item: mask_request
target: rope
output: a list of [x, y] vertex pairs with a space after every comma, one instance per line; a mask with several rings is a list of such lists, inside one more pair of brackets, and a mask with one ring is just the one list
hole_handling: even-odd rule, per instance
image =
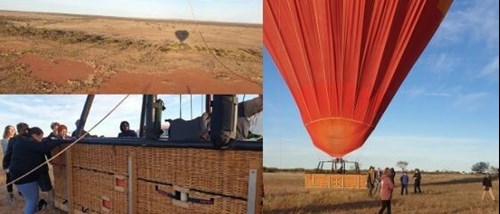
[[99, 121], [92, 127], [90, 128], [88, 132], [81, 136], [75, 141], [58, 153], [49, 159], [45, 162], [36, 167], [30, 171], [21, 176], [7, 184], [0, 186], [0, 188], [3, 188], [9, 185], [11, 185], [35, 171], [43, 166], [48, 162], [56, 158], [77, 143], [87, 135], [95, 128], [99, 125], [113, 112], [130, 96], [126, 95], [118, 104]]
[[196, 30], [200, 36], [205, 46], [212, 57], [220, 64], [230, 73], [244, 80], [255, 84], [259, 86], [260, 86], [260, 83], [251, 79], [238, 74], [237, 73], [233, 71], [222, 62], [210, 49], [203, 35], [199, 29], [198, 30], [199, 25], [195, 15], [194, 10], [192, 4], [192, 0], [187, 0], [189, 4], [191, 13], [193, 17], [193, 21], [195, 22]]

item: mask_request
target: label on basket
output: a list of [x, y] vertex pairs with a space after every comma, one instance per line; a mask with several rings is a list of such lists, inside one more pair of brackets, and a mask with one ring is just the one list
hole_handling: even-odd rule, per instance
[[110, 211], [112, 207], [112, 203], [110, 199], [108, 197], [104, 196], [102, 198], [102, 209], [104, 212], [108, 212]]
[[115, 185], [114, 189], [118, 191], [124, 192], [127, 185], [127, 182], [125, 176], [115, 175], [114, 177], [115, 181]]

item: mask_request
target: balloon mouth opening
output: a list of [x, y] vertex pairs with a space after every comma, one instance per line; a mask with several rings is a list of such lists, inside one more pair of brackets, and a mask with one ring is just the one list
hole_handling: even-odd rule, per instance
[[370, 124], [364, 122], [346, 118], [334, 118], [325, 118], [307, 123], [306, 127], [310, 135], [315, 146], [333, 157], [341, 157], [357, 149], [362, 146], [374, 127]]

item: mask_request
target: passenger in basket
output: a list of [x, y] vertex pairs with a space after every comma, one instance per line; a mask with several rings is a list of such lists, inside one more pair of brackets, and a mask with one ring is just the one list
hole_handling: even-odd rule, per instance
[[238, 105], [237, 125], [236, 140], [243, 140], [248, 139], [253, 136], [259, 138], [262, 136], [257, 136], [249, 131], [251, 124], [251, 118], [257, 114], [263, 111], [263, 96], [259, 95], [258, 97], [251, 99], [247, 101], [241, 102]]
[[138, 137], [137, 133], [129, 128], [130, 126], [128, 121], [123, 121], [120, 123], [120, 127], [121, 133], [118, 134], [119, 139], [120, 138], [125, 137], [133, 137], [137, 138]]
[[[85, 135], [85, 137], [97, 137], [96, 135], [92, 135], [86, 131], [82, 129], [82, 130], [79, 136], [78, 137], [76, 131], [78, 130], [73, 131], [71, 137], [79, 138], [80, 137]], [[79, 118], [75, 123], [76, 129], [78, 129], [78, 127], [80, 122]]]
[[60, 124], [57, 122], [52, 122], [50, 126], [52, 130], [52, 131], [47, 138], [57, 138], [58, 134], [58, 128]]
[[[13, 180], [20, 179], [14, 182], [23, 195], [25, 202], [25, 214], [32, 214], [36, 212], [39, 198], [39, 183], [41, 178], [48, 169], [44, 155], [49, 152], [55, 147], [60, 144], [60, 141], [48, 141], [44, 143], [40, 143], [43, 138], [43, 131], [37, 127], [29, 128], [27, 133], [21, 135], [13, 146], [13, 149], [11, 161], [9, 169]], [[44, 166], [31, 172], [34, 169], [40, 165]]]
[[61, 126], [60, 124], [58, 128], [57, 132], [58, 130], [58, 135], [56, 137], [59, 139], [64, 139], [62, 140], [70, 138], [72, 138], [68, 135], [67, 128], [65, 125], [61, 124]]

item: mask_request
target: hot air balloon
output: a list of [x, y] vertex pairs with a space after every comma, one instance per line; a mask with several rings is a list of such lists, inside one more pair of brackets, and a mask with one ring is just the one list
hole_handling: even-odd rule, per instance
[[403, 81], [439, 26], [453, 0], [368, 0], [364, 1], [340, 0], [264, 0], [264, 43], [292, 94], [299, 109], [304, 124], [315, 146], [333, 157], [341, 157], [361, 147], [374, 129]]

